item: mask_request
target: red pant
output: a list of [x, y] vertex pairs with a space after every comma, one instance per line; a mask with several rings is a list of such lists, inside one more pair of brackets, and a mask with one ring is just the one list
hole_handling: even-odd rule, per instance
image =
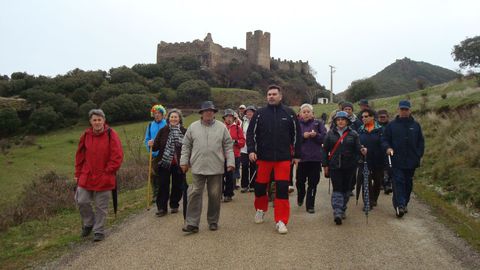
[[290, 172], [291, 166], [290, 168], [291, 161], [270, 161], [258, 160], [257, 163], [258, 168], [255, 189], [255, 200], [254, 204], [255, 208], [266, 212], [268, 208], [267, 186], [271, 179], [270, 180], [272, 169], [274, 172], [274, 179], [276, 186], [276, 194], [274, 202], [274, 218], [275, 222], [281, 221], [288, 225], [290, 211], [290, 207], [288, 197], [288, 191]]

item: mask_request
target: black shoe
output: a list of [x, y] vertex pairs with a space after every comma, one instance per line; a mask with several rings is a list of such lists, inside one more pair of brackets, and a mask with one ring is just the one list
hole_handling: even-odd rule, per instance
[[354, 196], [353, 191], [349, 191], [348, 194], [349, 197], [353, 197]]
[[396, 216], [399, 218], [403, 217], [405, 213], [405, 211], [404, 207], [400, 206], [401, 207], [397, 207], [395, 208], [396, 212]]
[[167, 211], [163, 209], [161, 209], [157, 211], [156, 216], [158, 217], [162, 217], [166, 215], [167, 215]]
[[387, 187], [384, 191], [385, 196], [386, 195], [390, 195], [388, 194], [392, 193], [392, 188], [391, 187]]
[[297, 204], [300, 208], [303, 204], [303, 202], [297, 202]]
[[307, 212], [311, 214], [315, 213], [315, 210], [312, 208], [310, 208], [306, 210]]
[[186, 225], [186, 226], [182, 228], [183, 233], [184, 232], [193, 233], [198, 233], [199, 229], [198, 227], [191, 225]]
[[223, 201], [226, 202], [231, 202], [232, 201], [232, 197], [228, 196], [225, 196]]
[[91, 232], [93, 228], [93, 226], [84, 226], [83, 228], [82, 226], [82, 231], [81, 236], [83, 237], [87, 237]]
[[377, 202], [376, 201], [372, 201], [374, 202], [371, 202], [371, 208], [376, 207], [377, 206]]
[[171, 208], [171, 212], [172, 214], [177, 213], [178, 213], [179, 209], [177, 208]]
[[104, 240], [105, 237], [104, 234], [99, 233], [95, 233], [94, 236], [93, 240], [94, 242], [98, 242]]
[[408, 212], [408, 208], [406, 207], [404, 207], [404, 214], [407, 214]]
[[214, 231], [218, 230], [218, 224], [216, 223], [211, 223], [209, 226], [209, 230]]
[[342, 223], [342, 218], [340, 216], [336, 216], [335, 218], [334, 216], [334, 221], [336, 224], [337, 225], [341, 225]]

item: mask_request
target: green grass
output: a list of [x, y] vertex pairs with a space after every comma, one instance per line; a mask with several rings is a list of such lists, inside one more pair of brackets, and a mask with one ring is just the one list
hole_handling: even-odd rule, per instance
[[239, 105], [244, 104], [247, 106], [250, 105], [259, 105], [264, 103], [265, 99], [259, 92], [252, 90], [241, 89], [235, 88], [212, 88], [212, 95], [214, 103], [218, 108], [226, 109], [227, 108], [237, 109]]

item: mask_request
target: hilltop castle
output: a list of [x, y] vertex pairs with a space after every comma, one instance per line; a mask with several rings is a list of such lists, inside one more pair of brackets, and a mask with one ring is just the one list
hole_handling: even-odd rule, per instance
[[296, 62], [271, 58], [270, 53], [270, 33], [258, 30], [253, 33], [248, 31], [246, 34], [246, 49], [238, 49], [237, 47], [229, 48], [223, 48], [221, 45], [214, 43], [210, 33], [209, 32], [203, 41], [197, 39], [192, 42], [171, 43], [167, 43], [163, 41], [157, 46], [157, 64], [168, 59], [176, 58], [185, 56], [198, 58], [202, 66], [213, 69], [220, 64], [230, 64], [233, 60], [242, 63], [247, 63], [257, 65], [267, 69], [293, 70], [305, 74], [309, 72], [309, 67], [308, 62], [296, 61]]

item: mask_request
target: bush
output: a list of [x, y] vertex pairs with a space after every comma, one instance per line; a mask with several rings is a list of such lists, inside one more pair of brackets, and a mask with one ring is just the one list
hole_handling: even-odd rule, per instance
[[0, 110], [0, 137], [2, 137], [10, 135], [16, 132], [20, 126], [21, 122], [15, 109], [11, 108], [5, 108]]
[[117, 97], [112, 98], [103, 103], [101, 107], [104, 111], [109, 122], [127, 121], [136, 120], [144, 120], [149, 118], [149, 112], [152, 105], [158, 102], [158, 100], [152, 97], [146, 95], [134, 94], [123, 94]]
[[88, 120], [88, 113], [90, 110], [98, 108], [98, 106], [90, 100], [82, 104], [79, 108], [79, 115], [81, 119], [85, 119]]
[[180, 71], [174, 74], [170, 81], [170, 86], [175, 89], [176, 89], [183, 83], [190, 80], [194, 79], [194, 78], [190, 73], [182, 71]]
[[89, 100], [90, 99], [89, 94], [89, 93], [86, 89], [82, 87], [75, 90], [74, 91], [71, 96], [71, 99], [78, 104], [83, 104]]
[[161, 67], [159, 64], [137, 64], [132, 67], [133, 71], [142, 76], [149, 79], [152, 79], [156, 77], [160, 77], [162, 72]]
[[150, 83], [149, 88], [150, 92], [155, 93], [157, 93], [161, 91], [161, 89], [165, 87], [166, 83], [165, 79], [158, 77]]
[[111, 77], [110, 82], [113, 83], [121, 83], [130, 82], [134, 83], [137, 82], [141, 82], [143, 81], [141, 77], [137, 73], [125, 66], [121, 66], [123, 67], [114, 68], [110, 69], [110, 75]]
[[47, 218], [65, 209], [72, 209], [75, 207], [73, 190], [76, 184], [72, 181], [68, 181], [67, 177], [61, 176], [52, 171], [35, 179], [29, 185], [25, 186], [24, 190], [20, 196], [21, 200], [19, 204], [6, 209], [0, 213], [0, 230], [4, 230], [13, 225], [17, 225], [30, 220]]
[[29, 119], [30, 124], [29, 127], [30, 132], [38, 134], [47, 132], [52, 129], [58, 124], [57, 122], [60, 118], [58, 114], [54, 110], [51, 106], [47, 106], [36, 110], [32, 113]]
[[183, 83], [178, 87], [177, 92], [177, 99], [187, 104], [196, 104], [202, 101], [211, 99], [211, 90], [209, 85], [205, 81], [199, 80], [190, 80]]

